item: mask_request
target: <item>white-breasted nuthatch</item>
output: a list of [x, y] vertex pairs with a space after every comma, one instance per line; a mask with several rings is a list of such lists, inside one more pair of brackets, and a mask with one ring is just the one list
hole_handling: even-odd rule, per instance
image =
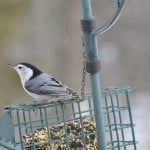
[[61, 97], [69, 95], [71, 95], [72, 98], [77, 98], [77, 100], [79, 96], [78, 95], [75, 91], [62, 83], [52, 76], [45, 73], [40, 70], [34, 66], [28, 63], [21, 63], [13, 65], [9, 64], [10, 67], [16, 70], [19, 76], [23, 87], [26, 92], [31, 96], [39, 100], [47, 100], [53, 98]]

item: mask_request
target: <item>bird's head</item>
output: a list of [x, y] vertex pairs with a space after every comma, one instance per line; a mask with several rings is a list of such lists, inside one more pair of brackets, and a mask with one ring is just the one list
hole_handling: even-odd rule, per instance
[[10, 67], [17, 71], [18, 74], [20, 78], [22, 83], [24, 83], [29, 80], [35, 77], [41, 73], [43, 73], [41, 71], [34, 66], [28, 63], [20, 63], [18, 64], [9, 64]]

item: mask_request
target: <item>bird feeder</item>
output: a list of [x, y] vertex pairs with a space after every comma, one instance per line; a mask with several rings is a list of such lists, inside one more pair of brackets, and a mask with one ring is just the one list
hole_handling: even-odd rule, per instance
[[49, 101], [44, 103], [33, 103], [33, 102], [22, 104], [17, 104], [4, 107], [4, 115], [0, 119], [0, 146], [10, 150], [110, 150], [136, 150], [136, 144], [134, 130], [134, 126], [132, 118], [130, 103], [130, 87], [116, 87], [106, 88], [105, 90], [101, 90], [100, 85], [99, 70], [100, 72], [100, 63], [96, 38], [96, 36], [108, 30], [117, 20], [121, 12], [125, 2], [125, 0], [115, 0], [117, 11], [116, 12], [110, 21], [100, 28], [96, 29], [95, 22], [95, 17], [92, 16], [91, 7], [91, 0], [82, 0], [83, 16], [81, 20], [81, 26], [83, 33], [83, 39], [86, 56], [86, 71], [90, 74], [91, 80], [92, 93], [84, 93], [84, 100], [74, 100], [68, 96], [61, 99], [62, 106], [57, 99], [53, 102]]

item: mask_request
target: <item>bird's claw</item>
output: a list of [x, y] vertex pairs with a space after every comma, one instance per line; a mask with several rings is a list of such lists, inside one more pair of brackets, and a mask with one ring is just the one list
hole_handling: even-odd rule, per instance
[[57, 101], [63, 109], [66, 109], [66, 104], [64, 102], [63, 103], [61, 99], [58, 99]]

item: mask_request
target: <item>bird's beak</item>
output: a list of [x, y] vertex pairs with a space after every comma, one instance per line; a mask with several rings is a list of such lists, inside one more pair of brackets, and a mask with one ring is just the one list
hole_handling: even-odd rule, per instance
[[8, 66], [14, 69], [16, 65], [17, 64], [8, 64]]

